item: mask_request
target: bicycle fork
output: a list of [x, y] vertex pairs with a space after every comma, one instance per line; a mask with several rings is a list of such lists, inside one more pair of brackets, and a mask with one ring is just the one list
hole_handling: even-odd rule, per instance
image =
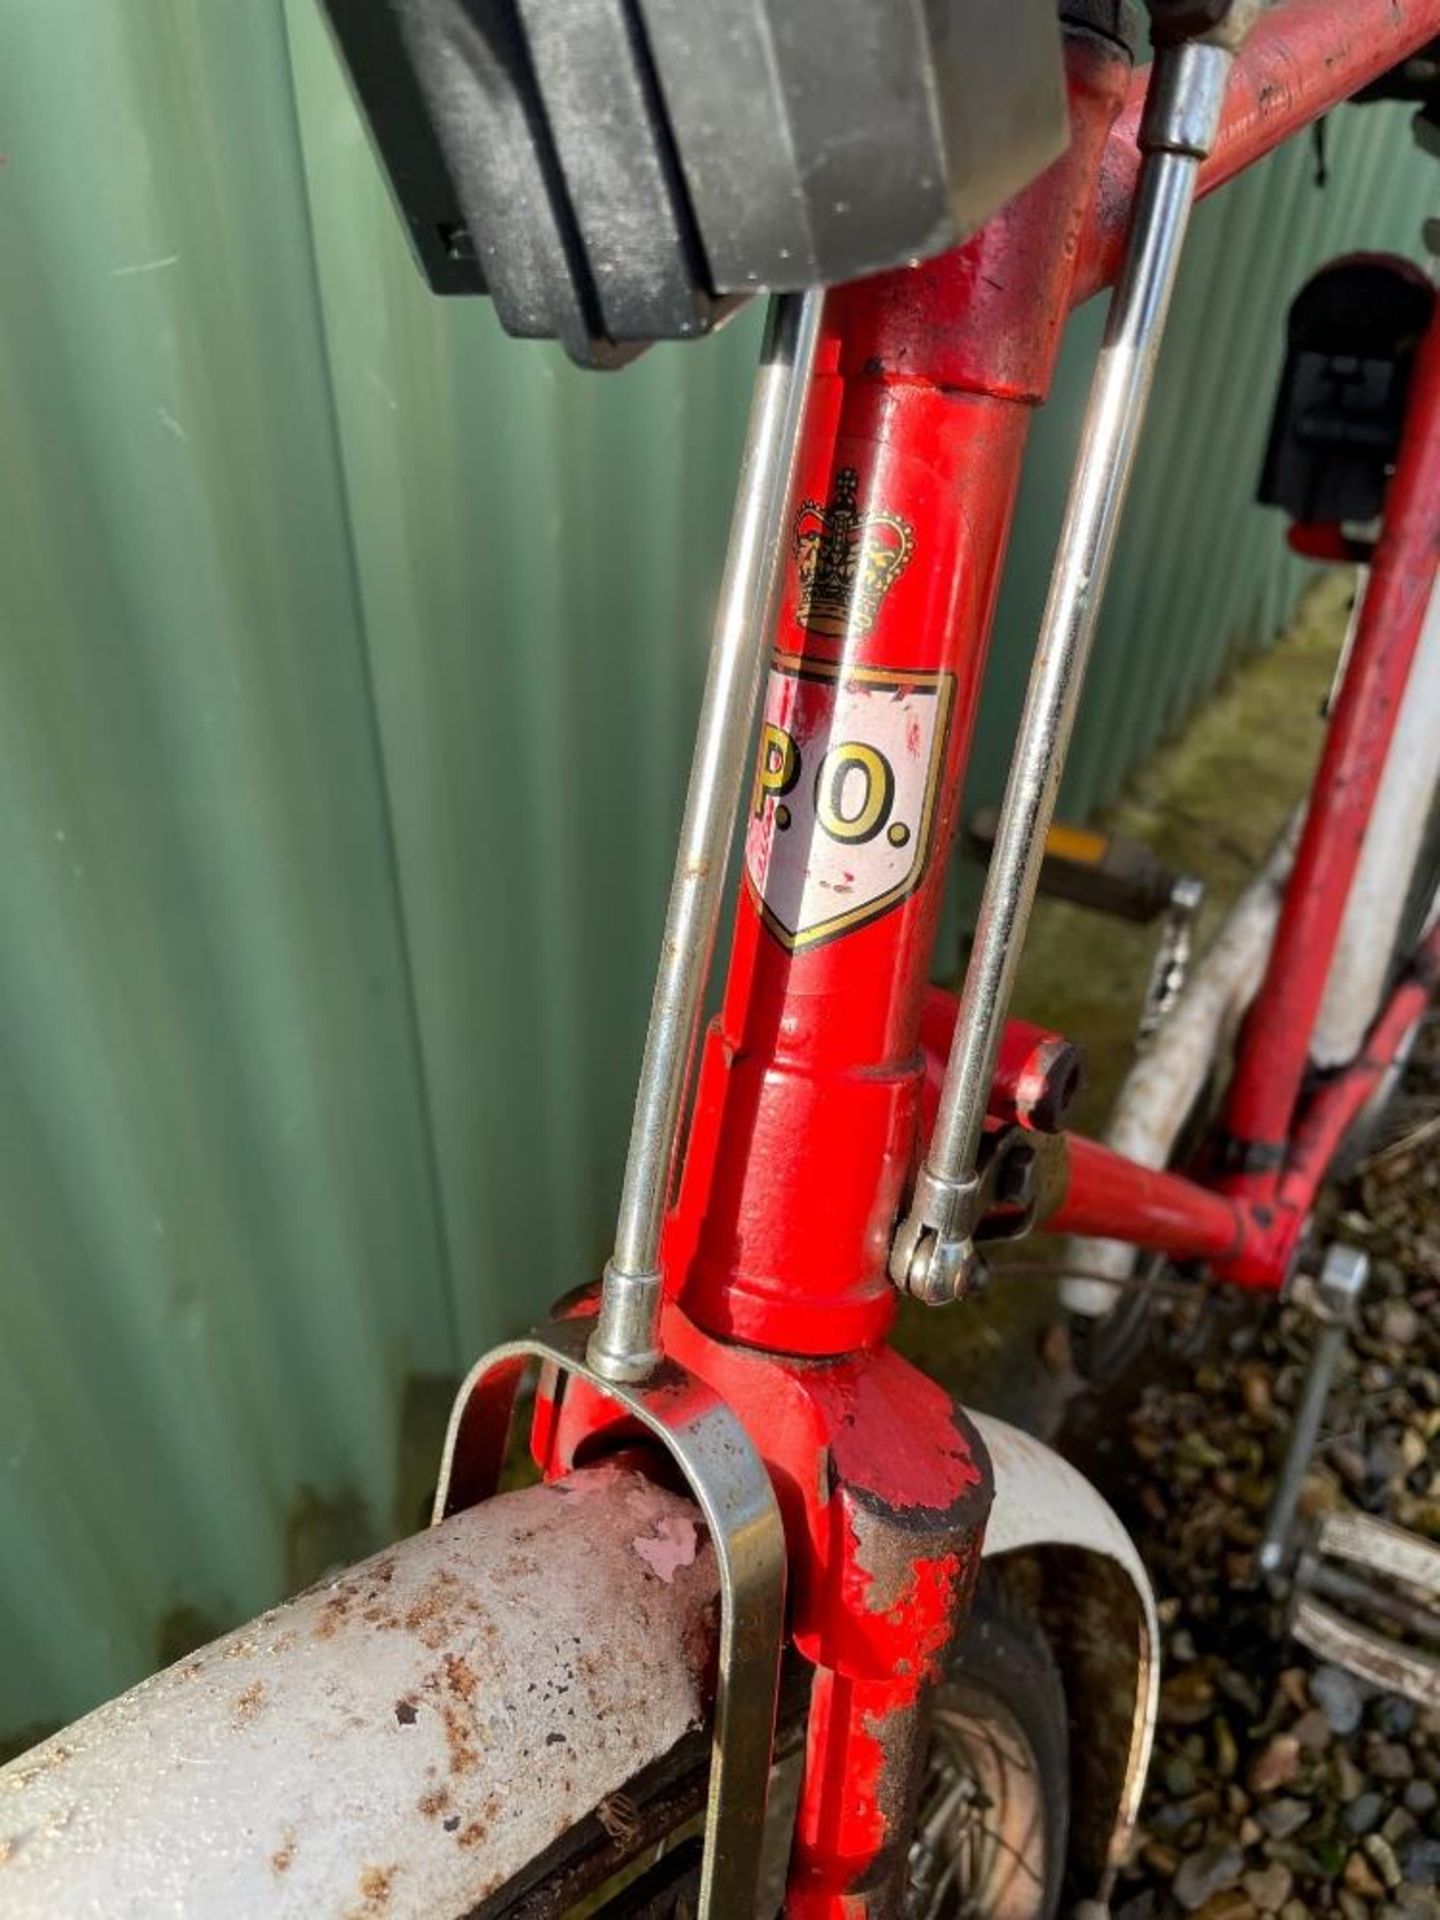
[[[1009, 988], [1201, 160], [1217, 124], [1233, 42], [1221, 35], [1161, 50], [1149, 89], [1137, 209], [1094, 389], [936, 1136], [899, 1237], [891, 1238], [913, 1167], [920, 1007], [1029, 410], [1046, 392], [1075, 271], [1074, 243], [1128, 72], [1123, 52], [1098, 34], [1068, 36], [1073, 133], [1070, 152], [954, 256], [829, 295], [817, 345], [818, 300], [778, 310], [757, 392], [629, 1149], [615, 1250], [607, 1267], [583, 1378], [542, 1412], [537, 1439], [548, 1472], [618, 1419], [604, 1382], [662, 1382], [668, 1366], [708, 1385], [739, 1417], [775, 1482], [785, 1524], [792, 1640], [816, 1669], [787, 1903], [792, 1916], [898, 1912], [924, 1748], [925, 1702], [974, 1585], [990, 1492], [983, 1444], [950, 1398], [883, 1345], [899, 1287], [934, 1302], [965, 1290], [977, 1148]], [[779, 599], [779, 641], [765, 689], [758, 767], [746, 811], [745, 871], [724, 1005], [703, 1046], [678, 1193], [670, 1188], [764, 641]]]

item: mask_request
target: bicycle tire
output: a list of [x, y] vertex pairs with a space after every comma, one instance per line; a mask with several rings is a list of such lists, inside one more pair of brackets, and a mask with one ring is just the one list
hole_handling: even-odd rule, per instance
[[1114, 1386], [1147, 1355], [1154, 1329], [1156, 1296], [1145, 1289], [1150, 1277], [1162, 1277], [1171, 1264], [1164, 1254], [1141, 1252], [1131, 1276], [1132, 1283], [1121, 1292], [1113, 1308], [1099, 1316], [1070, 1312], [1068, 1321], [1071, 1355], [1078, 1376], [1092, 1389], [1104, 1390]]

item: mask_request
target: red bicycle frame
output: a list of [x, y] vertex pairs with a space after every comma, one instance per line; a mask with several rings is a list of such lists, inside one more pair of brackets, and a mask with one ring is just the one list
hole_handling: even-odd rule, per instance
[[1432, 936], [1419, 957], [1419, 977], [1402, 985], [1380, 1016], [1359, 1059], [1307, 1099], [1301, 1097], [1312, 1033], [1440, 558], [1440, 326], [1433, 319], [1416, 358], [1401, 449], [1373, 559], [1373, 571], [1324, 747], [1263, 982], [1242, 1029], [1227, 1106], [1225, 1148], [1212, 1190], [1185, 1178], [1153, 1175], [1142, 1183], [1119, 1157], [1077, 1141], [1072, 1151], [1070, 1188], [1051, 1225], [1210, 1260], [1224, 1277], [1246, 1286], [1278, 1290], [1288, 1278], [1306, 1220], [1330, 1160], [1421, 1010], [1440, 956], [1440, 936]]
[[[1116, 275], [1139, 165], [1135, 139], [1145, 86], [1121, 47], [1097, 32], [1072, 31], [1067, 42], [1072, 139], [1067, 153], [960, 249], [831, 294], [800, 460], [797, 515], [752, 802], [782, 833], [803, 803], [830, 836], [823, 871], [779, 891], [748, 874], [738, 902], [724, 1006], [703, 1041], [687, 1150], [665, 1240], [664, 1348], [738, 1412], [771, 1472], [787, 1529], [794, 1641], [816, 1670], [787, 1911], [797, 1916], [858, 1914], [882, 1908], [904, 1865], [917, 1724], [976, 1573], [990, 1489], [983, 1449], [950, 1397], [884, 1345], [897, 1300], [886, 1270], [894, 1225], [917, 1161], [925, 1070], [920, 1031], [932, 948], [1029, 421], [1048, 393], [1065, 316]], [[1070, 1140], [1066, 1186], [1048, 1225], [1206, 1259], [1237, 1282], [1278, 1288], [1331, 1151], [1424, 999], [1424, 983], [1408, 983], [1381, 1017], [1363, 1059], [1296, 1114], [1310, 1031], [1434, 571], [1440, 530], [1440, 326], [1432, 326], [1415, 369], [1406, 438], [1382, 541], [1268, 975], [1242, 1042], [1228, 1125], [1249, 1156], [1212, 1185], [1143, 1168], [1091, 1142]], [[1218, 140], [1199, 180], [1209, 192], [1440, 32], [1440, 0], [1294, 0], [1256, 26], [1236, 61]], [[614, 1405], [575, 1381], [556, 1419], [541, 1414], [535, 1444], [548, 1471], [562, 1471], [617, 1417]], [[843, 701], [889, 745], [836, 758], [834, 717]], [[835, 552], [854, 534], [852, 571], [832, 579]]]

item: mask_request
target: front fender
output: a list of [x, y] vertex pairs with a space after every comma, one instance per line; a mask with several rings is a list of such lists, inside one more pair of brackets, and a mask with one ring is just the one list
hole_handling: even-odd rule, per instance
[[[704, 1713], [700, 1675], [712, 1649], [717, 1580], [712, 1552], [691, 1550], [699, 1515], [685, 1500], [611, 1465], [486, 1503], [377, 1555], [150, 1679], [0, 1771], [0, 1902], [9, 1916], [188, 1914], [267, 1920], [352, 1911], [384, 1894], [394, 1917], [466, 1911], [612, 1792], [663, 1756]], [[1065, 1680], [1073, 1723], [1085, 1731], [1073, 1754], [1072, 1866], [1077, 1887], [1103, 1896], [1133, 1830], [1156, 1710], [1154, 1602], [1134, 1548], [1108, 1506], [1079, 1473], [1037, 1442], [996, 1420], [977, 1419], [994, 1463], [997, 1494], [983, 1551], [1039, 1570], [1038, 1597]]]
[[1105, 1901], [1135, 1831], [1153, 1741], [1159, 1690], [1159, 1634], [1153, 1589], [1133, 1543], [1108, 1503], [1079, 1471], [1041, 1442], [998, 1419], [973, 1415], [992, 1459], [996, 1492], [982, 1551], [987, 1562], [1014, 1557], [1038, 1569], [1033, 1592], [1064, 1679], [1072, 1729], [1070, 1879], [1074, 1892]]

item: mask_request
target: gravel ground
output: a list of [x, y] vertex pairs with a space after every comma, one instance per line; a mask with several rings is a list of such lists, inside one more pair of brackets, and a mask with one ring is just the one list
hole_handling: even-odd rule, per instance
[[[1440, 1920], [1440, 1712], [1372, 1691], [1284, 1638], [1282, 1602], [1255, 1580], [1254, 1554], [1309, 1348], [1310, 1327], [1299, 1309], [1216, 1297], [1199, 1313], [1171, 1308], [1142, 1386], [1092, 1412], [1087, 1465], [1133, 1526], [1160, 1596], [1165, 1642], [1160, 1730], [1138, 1844], [1114, 1902], [1115, 1920], [1247, 1920], [1250, 1915], [1343, 1916], [1345, 1920]], [[1440, 1024], [1426, 1033], [1389, 1142], [1327, 1201], [1331, 1232], [1369, 1250], [1374, 1267], [1362, 1325], [1343, 1364], [1302, 1506], [1308, 1514], [1347, 1504], [1440, 1539]]]

